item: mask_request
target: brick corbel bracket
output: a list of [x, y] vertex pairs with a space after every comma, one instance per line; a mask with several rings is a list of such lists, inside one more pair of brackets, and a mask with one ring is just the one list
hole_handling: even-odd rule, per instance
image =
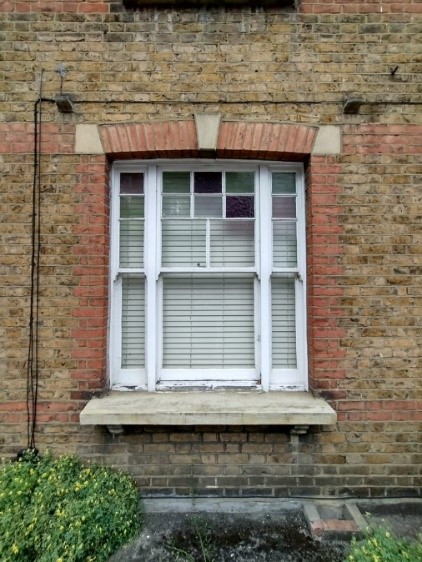
[[[291, 124], [221, 121], [220, 115], [196, 115], [195, 119], [152, 123], [144, 123], [105, 125], [99, 127], [99, 138], [104, 152], [112, 159], [190, 158], [209, 157], [231, 159], [247, 159], [297, 161], [302, 161], [311, 154], [318, 131], [318, 127], [295, 124]], [[83, 139], [79, 139], [79, 146], [83, 146]]]

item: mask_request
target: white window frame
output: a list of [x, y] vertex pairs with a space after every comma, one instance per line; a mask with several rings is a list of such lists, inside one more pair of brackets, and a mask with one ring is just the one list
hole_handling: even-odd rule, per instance
[[[186, 160], [116, 161], [112, 167], [110, 191], [111, 236], [110, 253], [110, 297], [109, 356], [108, 366], [110, 386], [115, 389], [131, 389], [152, 391], [180, 387], [243, 387], [258, 388], [264, 391], [275, 390], [308, 390], [307, 360], [305, 193], [303, 164], [248, 161]], [[230, 268], [232, 273], [255, 276], [255, 356], [256, 368], [253, 373], [244, 369], [227, 369], [218, 373], [210, 373], [210, 379], [198, 378], [194, 371], [169, 372], [160, 368], [162, 356], [162, 316], [161, 312], [162, 274], [170, 272], [165, 268], [160, 269], [161, 255], [161, 172], [178, 170], [201, 171], [255, 171], [255, 268]], [[155, 240], [156, 244], [144, 243], [144, 268], [119, 268], [119, 174], [123, 173], [144, 173], [144, 194], [145, 222], [144, 241]], [[296, 216], [297, 266], [286, 268], [273, 267], [272, 234], [271, 177], [272, 172], [294, 172], [296, 176]], [[294, 278], [295, 292], [296, 346], [297, 368], [272, 369], [271, 294], [271, 283], [274, 278]], [[145, 368], [121, 369], [122, 279], [125, 274], [145, 278]], [[200, 274], [227, 273], [227, 269], [204, 268]], [[186, 273], [188, 268], [170, 268], [173, 275]]]

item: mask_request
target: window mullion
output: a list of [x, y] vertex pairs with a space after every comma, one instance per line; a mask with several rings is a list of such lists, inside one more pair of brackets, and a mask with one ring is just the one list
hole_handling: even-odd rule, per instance
[[[147, 379], [147, 387], [148, 391], [154, 391], [156, 382], [157, 360], [157, 280], [159, 272], [157, 268], [159, 263], [158, 257], [160, 250], [160, 244], [156, 244], [147, 243], [145, 249], [145, 267], [146, 285], [145, 289], [146, 311], [145, 358], [145, 364]], [[160, 198], [157, 194], [158, 182], [157, 166], [149, 166], [146, 172], [145, 205], [145, 237], [146, 241], [160, 240], [160, 236], [157, 235], [159, 228], [161, 211]]]
[[296, 347], [297, 365], [298, 373], [302, 380], [298, 382], [303, 384], [306, 389], [308, 383], [306, 374], [308, 369], [307, 360], [307, 348], [306, 309], [306, 239], [305, 216], [305, 192], [303, 184], [303, 176], [300, 174], [296, 174], [296, 187], [297, 197], [296, 201], [297, 231], [297, 256], [298, 276], [295, 282], [296, 328]]
[[271, 316], [271, 283], [272, 261], [272, 227], [271, 186], [269, 169], [262, 165], [259, 170], [259, 208], [260, 212], [259, 221], [260, 247], [260, 311], [261, 361], [261, 383], [264, 391], [269, 391], [271, 364], [271, 324], [270, 320]]

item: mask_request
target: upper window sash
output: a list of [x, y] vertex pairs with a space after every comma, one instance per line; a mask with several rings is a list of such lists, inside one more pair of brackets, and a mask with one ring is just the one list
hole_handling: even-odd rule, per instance
[[256, 234], [257, 199], [256, 186], [256, 174], [254, 170], [206, 169], [201, 166], [193, 170], [163, 170], [160, 174], [161, 209], [161, 272], [187, 272], [199, 274], [223, 271], [256, 272], [257, 255]]

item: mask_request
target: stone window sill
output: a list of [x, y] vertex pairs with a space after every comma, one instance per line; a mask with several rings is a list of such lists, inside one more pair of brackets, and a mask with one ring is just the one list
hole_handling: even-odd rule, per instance
[[331, 425], [336, 423], [337, 417], [335, 412], [327, 402], [306, 392], [265, 392], [223, 390], [208, 392], [179, 391], [173, 392], [130, 392], [112, 391], [104, 397], [91, 399], [80, 414], [80, 425], [104, 425], [113, 433], [122, 433], [124, 425], [171, 425], [175, 426], [192, 425], [282, 425], [292, 426], [297, 434], [305, 433], [310, 425]]

